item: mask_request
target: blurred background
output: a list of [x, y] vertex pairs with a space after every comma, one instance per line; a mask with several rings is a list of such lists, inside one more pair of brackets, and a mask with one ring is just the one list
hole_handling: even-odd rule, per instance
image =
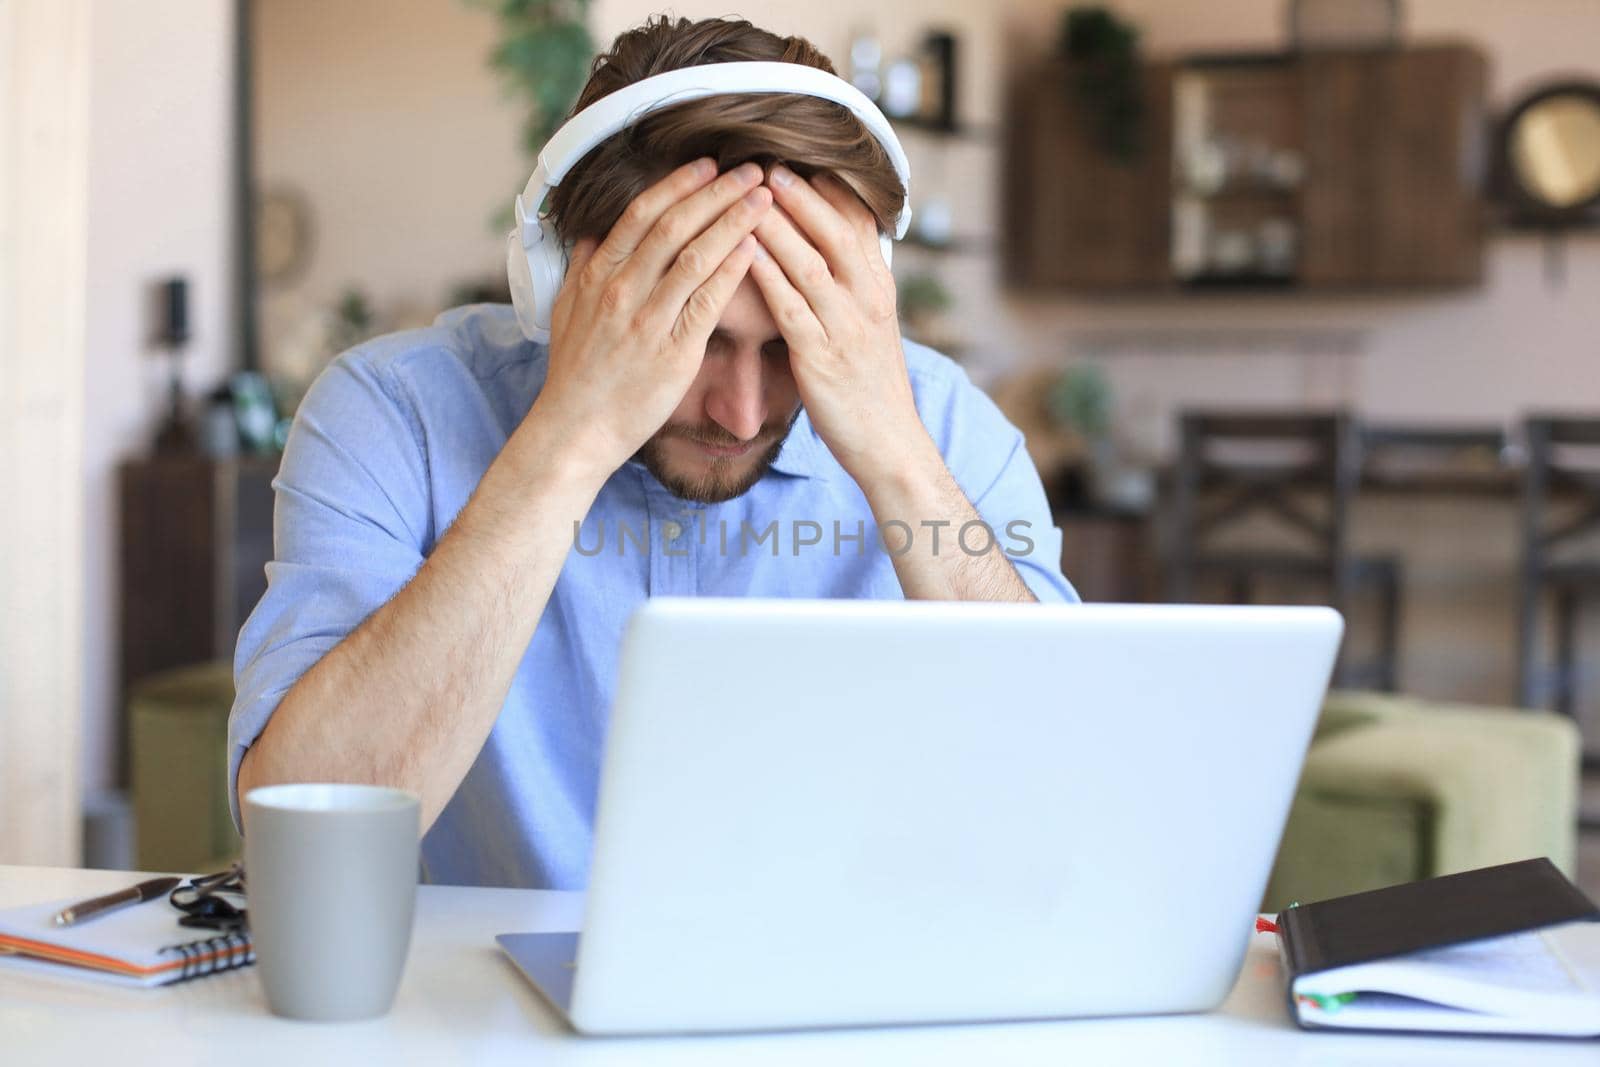
[[[1274, 891], [1304, 898], [1542, 853], [1600, 889], [1600, 845], [1583, 827], [1579, 765], [1600, 759], [1600, 636], [1588, 607], [1600, 570], [1600, 132], [1600, 5], [1591, 0], [1129, 0], [1107, 5], [882, 0], [867, 11], [751, 0], [736, 13], [770, 30], [807, 36], [894, 119], [911, 156], [916, 229], [894, 259], [906, 334], [955, 357], [1025, 431], [1066, 537], [1065, 569], [1088, 600], [1332, 602], [1351, 619], [1347, 647], [1274, 875]], [[334, 354], [374, 334], [424, 324], [455, 303], [505, 299], [502, 238], [537, 145], [565, 112], [596, 50], [658, 8], [631, 0], [166, 0], [20, 0], [0, 8], [0, 346], [0, 861], [196, 870], [237, 847], [225, 815], [222, 749], [234, 635], [266, 583], [275, 459], [300, 396]], [[689, 3], [675, 15], [729, 14]]]

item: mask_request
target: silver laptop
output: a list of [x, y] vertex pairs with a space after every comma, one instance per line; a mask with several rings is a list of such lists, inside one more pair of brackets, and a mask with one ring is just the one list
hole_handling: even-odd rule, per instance
[[1237, 977], [1341, 636], [1342, 619], [1329, 608], [1017, 605], [655, 598], [635, 613], [625, 634], [601, 785], [582, 934], [505, 933], [498, 943], [576, 1030], [591, 1034], [700, 1032], [1205, 1011], [1219, 1005]]

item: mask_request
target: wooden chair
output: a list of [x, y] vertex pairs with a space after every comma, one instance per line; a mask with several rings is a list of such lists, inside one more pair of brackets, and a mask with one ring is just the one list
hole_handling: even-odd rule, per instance
[[[1193, 601], [1199, 583], [1210, 578], [1224, 583], [1232, 603], [1251, 603], [1262, 580], [1315, 586], [1324, 592], [1325, 602], [1347, 614], [1359, 592], [1375, 591], [1380, 608], [1377, 656], [1360, 667], [1342, 661], [1336, 677], [1339, 685], [1395, 690], [1399, 663], [1400, 564], [1393, 557], [1357, 556], [1348, 549], [1348, 517], [1361, 474], [1359, 428], [1347, 414], [1319, 412], [1269, 413], [1184, 412], [1180, 417], [1181, 446], [1174, 486], [1168, 592], [1173, 602]], [[1258, 517], [1267, 517], [1299, 543], [1286, 546], [1223, 547], [1215, 542], [1229, 530]]]
[[[1600, 417], [1585, 418], [1537, 416], [1524, 421], [1527, 460], [1522, 479], [1521, 510], [1522, 545], [1519, 578], [1519, 619], [1518, 696], [1524, 707], [1544, 707], [1552, 697], [1556, 710], [1576, 719], [1579, 673], [1577, 650], [1579, 612], [1585, 600], [1600, 599], [1600, 547], [1580, 545], [1586, 537], [1600, 535]], [[1555, 625], [1555, 670], [1553, 677], [1542, 668], [1538, 641], [1543, 600], [1547, 592], [1553, 600]], [[1561, 452], [1574, 446], [1594, 449], [1587, 463], [1579, 462]]]
[[1365, 422], [1360, 425], [1361, 457], [1361, 483], [1365, 489], [1405, 493], [1501, 495], [1510, 477], [1503, 464], [1508, 436], [1501, 425], [1440, 425], [1376, 424]]

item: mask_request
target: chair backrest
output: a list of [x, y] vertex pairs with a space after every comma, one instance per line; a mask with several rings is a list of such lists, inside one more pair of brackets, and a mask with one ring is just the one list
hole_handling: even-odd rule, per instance
[[1265, 516], [1297, 535], [1306, 559], [1326, 565], [1333, 580], [1344, 554], [1349, 507], [1360, 477], [1359, 443], [1353, 418], [1340, 411], [1250, 412], [1186, 412], [1180, 414], [1180, 446], [1172, 509], [1172, 560], [1168, 588], [1173, 600], [1191, 600], [1195, 570], [1206, 561], [1209, 541], [1245, 520]]
[[[1533, 580], [1547, 564], [1551, 551], [1585, 536], [1600, 532], [1600, 417], [1534, 415], [1524, 420], [1524, 434], [1527, 456], [1523, 474], [1521, 519], [1524, 578]], [[1578, 507], [1562, 521], [1553, 516], [1552, 494]]]
[[1503, 425], [1488, 423], [1473, 425], [1404, 424], [1375, 424], [1363, 422], [1359, 429], [1362, 485], [1369, 488], [1464, 493], [1503, 491], [1508, 436]]

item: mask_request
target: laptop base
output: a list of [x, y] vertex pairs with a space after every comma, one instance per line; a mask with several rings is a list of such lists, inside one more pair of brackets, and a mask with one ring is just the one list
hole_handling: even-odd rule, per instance
[[579, 936], [577, 932], [554, 933], [510, 933], [497, 935], [496, 942], [541, 995], [571, 1025], [570, 1010], [576, 969], [575, 964]]

